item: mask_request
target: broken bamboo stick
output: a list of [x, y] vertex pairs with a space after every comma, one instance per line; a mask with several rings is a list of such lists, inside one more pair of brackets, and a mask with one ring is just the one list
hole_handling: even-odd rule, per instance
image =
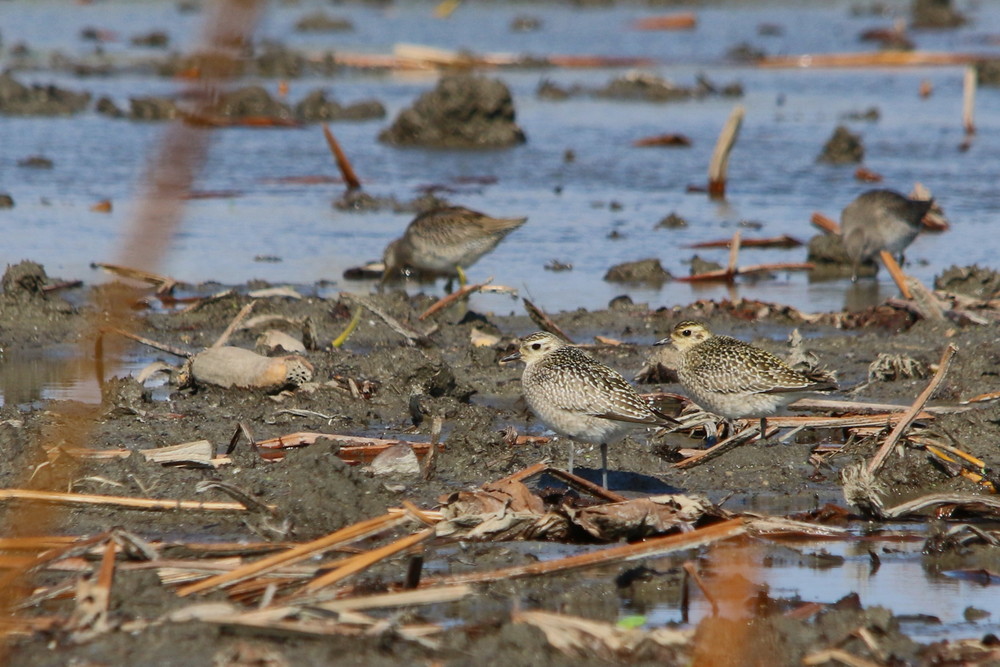
[[218, 511], [244, 511], [248, 508], [241, 503], [229, 502], [199, 501], [140, 498], [60, 492], [41, 491], [25, 489], [8, 488], [0, 490], [0, 500], [23, 500], [84, 505], [115, 506], [135, 509], [154, 510], [195, 510]]
[[825, 233], [839, 235], [841, 230], [839, 223], [819, 212], [814, 212], [810, 218], [811, 223]]
[[714, 199], [724, 198], [725, 194], [729, 156], [738, 136], [745, 112], [744, 105], [737, 105], [732, 111], [721, 131], [710, 162], [708, 172], [708, 188], [709, 196]]
[[880, 251], [881, 259], [899, 289], [902, 296], [906, 299], [913, 299], [912, 295], [907, 284], [906, 277], [898, 263], [889, 251], [884, 249]]
[[450, 305], [474, 292], [478, 291], [492, 282], [493, 277], [489, 277], [488, 279], [481, 283], [470, 285], [466, 285], [458, 290], [444, 296], [433, 304], [417, 317], [418, 321], [422, 321]]
[[322, 123], [322, 130], [327, 143], [335, 159], [336, 163], [349, 190], [356, 190], [361, 188], [361, 184], [349, 160], [326, 123]]
[[975, 65], [967, 65], [964, 71], [963, 80], [963, 102], [962, 121], [964, 131], [967, 137], [975, 134], [976, 130], [974, 116], [975, 98], [977, 85], [977, 74]]

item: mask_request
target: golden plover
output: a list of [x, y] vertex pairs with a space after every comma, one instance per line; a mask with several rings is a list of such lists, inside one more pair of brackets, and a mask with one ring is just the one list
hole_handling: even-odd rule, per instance
[[446, 289], [450, 291], [453, 277], [459, 277], [460, 285], [465, 283], [464, 269], [492, 250], [508, 234], [526, 222], [527, 218], [496, 218], [462, 207], [445, 207], [431, 210], [417, 216], [408, 226], [403, 235], [389, 244], [384, 251], [384, 270], [382, 283], [415, 272], [435, 277], [445, 276], [449, 279]]
[[[529, 407], [549, 428], [571, 439], [600, 445], [602, 461], [602, 484], [607, 489], [607, 446], [620, 440], [632, 429], [642, 425], [659, 426], [677, 423], [673, 419], [654, 410], [619, 373], [598, 361], [582, 350], [547, 332], [536, 332], [522, 339], [517, 352], [506, 357], [502, 361], [523, 360], [526, 365], [522, 377], [522, 391]], [[572, 473], [575, 446], [571, 442], [568, 467]]]
[[922, 220], [933, 204], [933, 200], [912, 200], [894, 191], [886, 189], [873, 189], [861, 194], [843, 209], [841, 216], [841, 232], [845, 249], [853, 264], [852, 279], [856, 280], [859, 265], [877, 256], [881, 250], [887, 250], [902, 262], [903, 252], [917, 236], [922, 226]]
[[701, 322], [687, 320], [676, 325], [668, 338], [658, 341], [655, 345], [673, 344], [679, 353], [676, 371], [681, 384], [694, 402], [701, 408], [730, 420], [745, 417], [760, 417], [761, 438], [766, 432], [766, 417], [807, 393], [836, 390], [837, 386], [826, 372], [803, 373], [792, 368], [771, 353], [729, 336], [715, 335]]

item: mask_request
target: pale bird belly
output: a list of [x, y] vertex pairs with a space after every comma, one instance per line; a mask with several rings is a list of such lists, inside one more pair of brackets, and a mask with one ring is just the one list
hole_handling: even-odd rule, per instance
[[767, 416], [773, 414], [781, 408], [795, 400], [798, 396], [792, 393], [772, 394], [728, 394], [709, 392], [702, 392], [689, 390], [690, 397], [700, 408], [729, 419]]
[[531, 405], [533, 410], [547, 426], [558, 433], [580, 441], [595, 443], [612, 443], [624, 437], [634, 427], [626, 422], [619, 422], [565, 410], [555, 409], [550, 406], [539, 406]]

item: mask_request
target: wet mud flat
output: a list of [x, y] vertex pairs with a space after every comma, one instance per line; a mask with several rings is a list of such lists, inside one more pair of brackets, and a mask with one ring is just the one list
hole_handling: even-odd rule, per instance
[[[887, 424], [851, 435], [846, 429], [802, 429], [789, 441], [749, 442], [690, 469], [674, 467], [686, 451], [702, 447], [700, 436], [638, 432], [610, 451], [610, 490], [628, 500], [674, 494], [705, 497], [714, 510], [667, 530], [676, 537], [631, 533], [604, 541], [571, 528], [562, 540], [507, 541], [502, 532], [481, 538], [436, 535], [376, 561], [339, 582], [338, 597], [396, 593], [422, 569], [424, 583], [522, 568], [600, 549], [682, 538], [685, 531], [739, 531], [713, 545], [543, 574], [479, 579], [459, 600], [370, 611], [366, 621], [306, 604], [287, 618], [227, 621], [225, 615], [278, 606], [303, 580], [337, 570], [333, 553], [299, 563], [303, 571], [282, 571], [274, 589], [214, 589], [181, 597], [178, 588], [221, 571], [191, 572], [230, 554], [245, 564], [411, 504], [410, 517], [384, 535], [351, 543], [347, 555], [433, 529], [437, 510], [506, 478], [506, 489], [521, 489], [517, 473], [541, 462], [564, 466], [566, 442], [552, 441], [520, 401], [520, 368], [499, 363], [517, 338], [539, 328], [510, 297], [495, 296], [496, 310], [474, 312], [461, 302], [420, 320], [436, 297], [395, 292], [371, 297], [357, 328], [340, 349], [329, 344], [350, 322], [355, 301], [315, 296], [311, 287], [270, 295], [255, 283], [188, 306], [157, 307], [136, 317], [133, 333], [192, 353], [210, 346], [250, 301], [254, 309], [227, 344], [253, 350], [264, 327], [315, 342], [299, 354], [311, 364], [312, 380], [291, 388], [241, 389], [198, 383], [186, 388], [108, 376], [99, 407], [41, 398], [3, 405], [0, 421], [2, 487], [134, 498], [234, 503], [238, 508], [146, 510], [93, 504], [49, 505], [23, 500], [5, 500], [5, 525], [21, 527], [16, 537], [64, 536], [49, 567], [36, 566], [22, 625], [12, 650], [18, 664], [398, 664], [402, 662], [604, 664], [609, 660], [682, 665], [700, 657], [716, 664], [800, 664], [804, 657], [835, 662], [839, 651], [880, 664], [990, 663], [997, 660], [996, 640], [972, 621], [942, 642], [910, 638], [899, 613], [869, 605], [850, 590], [833, 591], [818, 604], [767, 590], [753, 576], [775, 558], [822, 559], [823, 548], [806, 532], [782, 544], [749, 527], [748, 510], [851, 531], [835, 539], [857, 541], [892, 532], [887, 525], [845, 501], [840, 473], [872, 458], [890, 430]], [[831, 398], [867, 403], [894, 403], [904, 412], [923, 391], [949, 343], [958, 349], [929, 406], [956, 408], [921, 414], [877, 475], [884, 508], [932, 494], [991, 497], [983, 482], [995, 477], [1000, 410], [992, 400], [961, 403], [997, 391], [996, 326], [887, 316], [848, 330], [768, 304], [702, 302], [667, 310], [619, 301], [613, 309], [549, 314], [561, 329], [588, 348], [593, 355], [630, 377], [656, 363], [651, 346], [682, 319], [701, 318], [712, 327], [787, 356], [786, 335], [797, 327], [808, 351], [837, 373], [843, 391]], [[10, 270], [0, 302], [0, 343], [6, 360], [81, 341], [101, 286], [43, 292], [37, 270]], [[908, 539], [926, 540], [921, 561], [926, 572], [978, 573], [982, 586], [997, 585], [996, 510], [946, 502], [906, 515]], [[414, 470], [379, 475], [344, 460], [349, 444], [335, 435], [442, 444]], [[666, 639], [642, 620], [663, 606], [686, 610], [705, 598], [682, 567], [686, 561], [715, 590], [737, 590], [737, 600], [669, 624]], [[607, 500], [569, 489], [552, 473], [523, 479], [530, 496], [569, 515]], [[145, 459], [142, 451], [207, 439], [220, 465], [166, 465]], [[982, 461], [980, 482], [931, 457], [920, 439], [933, 438]], [[913, 377], [875, 376], [855, 393], [882, 352], [908, 358]], [[252, 445], [301, 433], [335, 434], [303, 446], [280, 449]], [[598, 449], [580, 445], [576, 455], [578, 474], [598, 480]], [[639, 389], [663, 397], [681, 390], [658, 368]], [[107, 602], [87, 605], [86, 584], [110, 575]], [[179, 366], [182, 359], [138, 345], [126, 354]], [[600, 640], [567, 624], [582, 617], [611, 635]], [[970, 607], [966, 617], [993, 624], [1000, 610]], [[387, 317], [425, 335], [414, 344], [387, 324]], [[899, 552], [889, 543], [880, 543], [871, 562]], [[965, 518], [975, 527], [970, 534], [958, 530]], [[906, 613], [934, 615], [929, 605]], [[558, 637], [585, 637], [560, 647]], [[25, 525], [26, 512], [45, 519]], [[83, 433], [84, 450], [69, 446]], [[621, 626], [638, 617], [638, 630]]]

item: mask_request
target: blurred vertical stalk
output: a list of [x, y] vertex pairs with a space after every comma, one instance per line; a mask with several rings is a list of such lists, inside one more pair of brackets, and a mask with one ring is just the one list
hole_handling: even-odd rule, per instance
[[[146, 168], [144, 184], [124, 233], [117, 262], [123, 265], [155, 272], [163, 260], [182, 217], [185, 200], [206, 158], [211, 130], [176, 120], [166, 129]], [[192, 104], [191, 117], [200, 118], [218, 97], [221, 87], [240, 74], [242, 58], [246, 55], [264, 3], [259, 0], [215, 0], [206, 4], [206, 13], [199, 48], [190, 56], [197, 76], [186, 85], [182, 96]], [[27, 454], [18, 487], [66, 491], [71, 486], [76, 474], [76, 460], [60, 453], [64, 447], [86, 447], [101, 407], [68, 400], [53, 406], [51, 424], [38, 433]], [[93, 290], [93, 304], [80, 337], [79, 358], [67, 360], [60, 375], [70, 379], [96, 345], [102, 329], [111, 326], [131, 331], [134, 327], [134, 305], [139, 292], [119, 282]], [[57, 507], [33, 502], [3, 508], [0, 536], [42, 535], [56, 527], [61, 515]], [[31, 588], [33, 569], [44, 562], [45, 552], [40, 548], [26, 566], [6, 570], [0, 578], [0, 604], [3, 620], [9, 621]], [[100, 350], [110, 361], [110, 370], [114, 372], [124, 344], [120, 336], [104, 337]], [[18, 626], [12, 623], [0, 623], [3, 640], [0, 644], [0, 662], [10, 663], [10, 632]]]

